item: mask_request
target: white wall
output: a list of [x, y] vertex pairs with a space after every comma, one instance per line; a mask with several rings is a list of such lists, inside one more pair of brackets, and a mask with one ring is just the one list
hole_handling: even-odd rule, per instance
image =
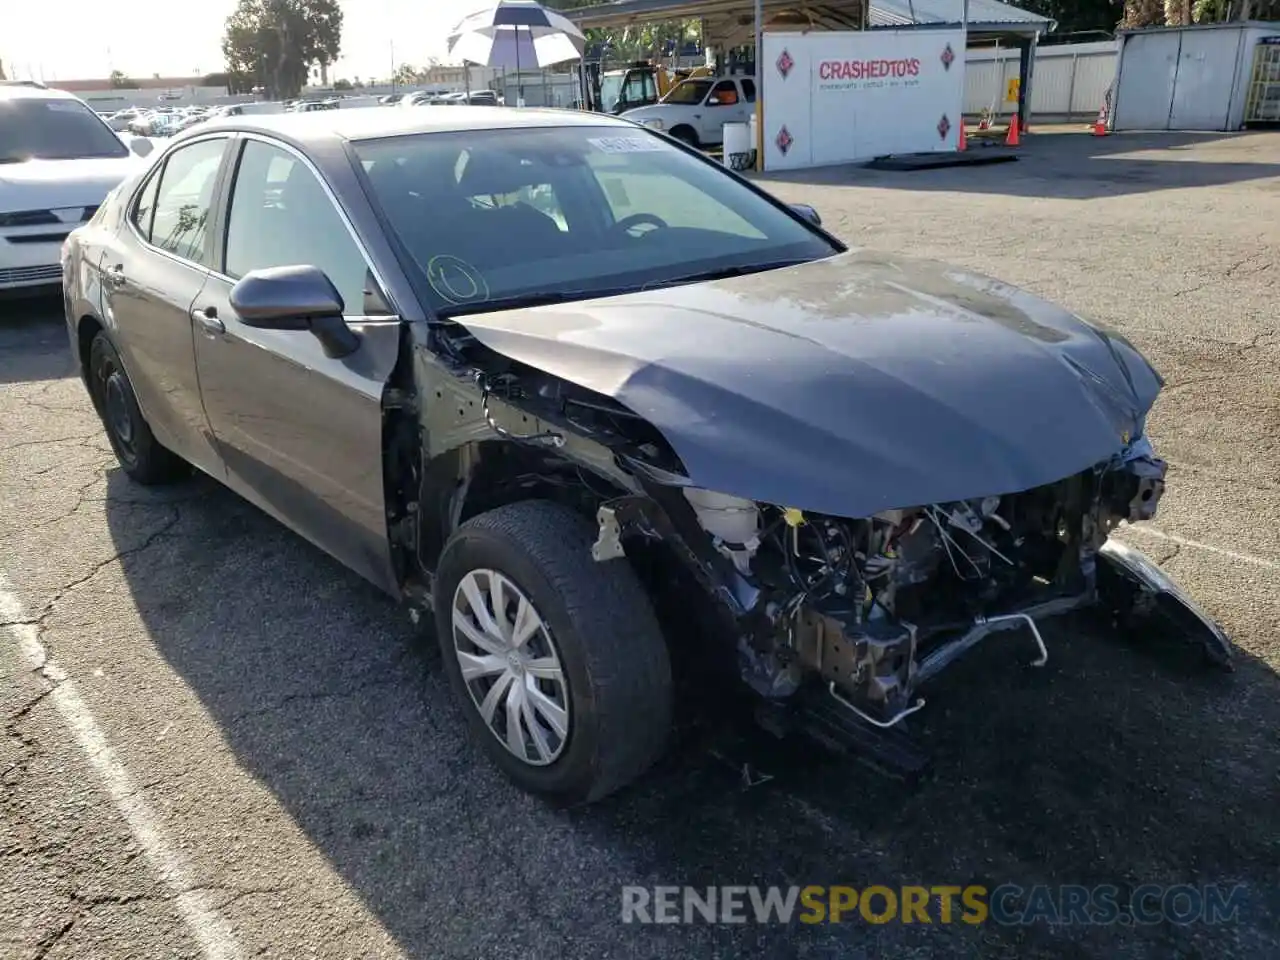
[[792, 169], [848, 162], [895, 154], [956, 151], [965, 78], [964, 33], [958, 29], [795, 33], [766, 32], [758, 78], [763, 106], [760, 131], [765, 170]]
[[[1031, 88], [1030, 114], [1032, 119], [1091, 119], [1096, 116], [1108, 89], [1115, 78], [1119, 41], [1041, 46], [1036, 50]], [[1002, 47], [997, 49], [970, 50], [968, 54], [964, 106], [965, 114], [971, 116], [993, 107], [995, 115], [1009, 115], [1016, 111], [1016, 100], [1007, 100], [1009, 80], [1018, 80], [1020, 73], [1020, 55], [1017, 49]]]

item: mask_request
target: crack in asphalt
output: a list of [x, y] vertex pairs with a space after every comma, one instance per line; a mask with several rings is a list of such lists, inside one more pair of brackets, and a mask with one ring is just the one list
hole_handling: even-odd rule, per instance
[[77, 441], [82, 442], [92, 439], [97, 436], [96, 432], [92, 434], [79, 435], [23, 441], [6, 445], [6, 450], [14, 450], [27, 447], [47, 445]]
[[1199, 291], [1234, 278], [1242, 269], [1247, 264], [1258, 261], [1262, 261], [1260, 266], [1255, 269], [1246, 271], [1246, 275], [1252, 277], [1269, 270], [1273, 265], [1272, 261], [1263, 259], [1260, 254], [1253, 254], [1234, 262], [1225, 269], [1221, 276], [1211, 277], [1190, 287], [1172, 292], [1172, 296], [1175, 298]]
[[229, 717], [229, 721], [234, 723], [276, 712], [293, 703], [300, 701], [317, 702], [330, 699], [341, 699], [354, 696], [367, 690], [396, 685], [403, 682], [403, 678], [399, 676], [375, 678], [359, 682], [347, 689], [331, 689], [315, 691], [303, 691], [285, 695], [272, 703], [259, 708], [240, 712]]
[[170, 893], [86, 894], [79, 890], [71, 890], [68, 897], [71, 914], [54, 929], [37, 943], [31, 956], [33, 960], [42, 960], [70, 934], [81, 920], [100, 907], [121, 907], [139, 903], [154, 903], [171, 907], [181, 896], [197, 893], [217, 893], [230, 891], [232, 895], [218, 906], [219, 911], [248, 896], [289, 893], [290, 889], [284, 886], [238, 888], [219, 885], [195, 885]]
[[92, 478], [77, 488], [75, 502], [71, 508], [52, 518], [28, 525], [27, 530], [38, 529], [58, 523], [69, 518], [80, 510], [88, 500], [88, 491], [100, 482], [105, 480], [105, 471], [114, 458], [107, 458], [96, 464], [92, 464], [94, 474]]
[[167, 535], [182, 519], [181, 503], [163, 503], [168, 508], [171, 514], [168, 520], [136, 546], [117, 551], [109, 557], [92, 565], [89, 572], [62, 586], [45, 605], [37, 618], [37, 627], [42, 637], [46, 626], [47, 618], [54, 612], [56, 605], [76, 589], [88, 582], [109, 566], [130, 557], [135, 556], [149, 549]]

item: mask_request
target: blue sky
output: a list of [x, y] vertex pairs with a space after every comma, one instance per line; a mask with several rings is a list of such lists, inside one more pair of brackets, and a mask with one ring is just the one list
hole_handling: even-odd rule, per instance
[[[106, 76], [115, 68], [133, 76], [182, 75], [213, 72], [223, 67], [220, 44], [224, 21], [235, 6], [235, 0], [112, 0], [59, 0], [55, 2], [7, 0], [0, 37], [0, 56], [10, 77], [36, 76], [51, 80], [87, 79]], [[341, 0], [345, 19], [343, 57], [330, 77], [383, 76], [390, 74], [393, 54], [396, 63], [423, 64], [431, 55], [445, 60], [445, 37], [450, 27], [482, 4], [484, 0]]]

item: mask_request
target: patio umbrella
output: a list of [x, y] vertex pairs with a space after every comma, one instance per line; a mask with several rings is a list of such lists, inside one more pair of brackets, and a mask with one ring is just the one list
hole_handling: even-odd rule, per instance
[[456, 25], [449, 37], [448, 45], [450, 54], [470, 63], [503, 69], [514, 68], [517, 74], [519, 100], [523, 103], [523, 86], [519, 74], [522, 64], [542, 68], [582, 57], [586, 37], [573, 23], [559, 13], [545, 8], [533, 0], [498, 0], [491, 5], [467, 17]]

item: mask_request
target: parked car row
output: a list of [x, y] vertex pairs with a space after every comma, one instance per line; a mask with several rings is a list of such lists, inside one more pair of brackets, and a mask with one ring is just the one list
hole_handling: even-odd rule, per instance
[[117, 132], [145, 136], [171, 136], [207, 119], [216, 109], [208, 106], [173, 107], [163, 106], [154, 108], [131, 107], [107, 114], [100, 114], [111, 129]]
[[505, 105], [505, 99], [492, 90], [479, 90], [468, 92], [435, 93], [420, 91], [408, 94], [398, 100], [399, 106], [450, 105], [497, 106]]

